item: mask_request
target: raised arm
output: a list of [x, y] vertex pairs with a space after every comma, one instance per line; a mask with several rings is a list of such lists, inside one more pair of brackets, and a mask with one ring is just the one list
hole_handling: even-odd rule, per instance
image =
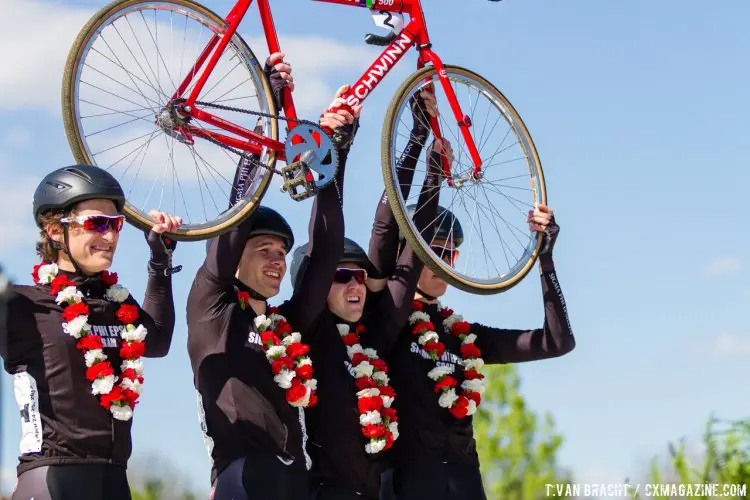
[[[546, 230], [545, 244], [549, 250], [539, 258], [545, 314], [543, 327], [532, 330], [511, 330], [495, 328], [475, 323], [471, 327], [471, 332], [477, 336], [476, 345], [481, 351], [483, 360], [489, 364], [524, 362], [559, 357], [573, 350], [575, 346], [575, 341], [568, 316], [565, 301], [555, 269], [551, 251], [558, 233], [559, 228], [552, 217]], [[546, 207], [542, 206], [536, 211], [545, 213]]]

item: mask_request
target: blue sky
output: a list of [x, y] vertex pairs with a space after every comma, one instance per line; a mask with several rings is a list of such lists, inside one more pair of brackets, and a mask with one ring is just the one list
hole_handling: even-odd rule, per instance
[[[697, 440], [711, 411], [726, 419], [748, 415], [747, 398], [740, 398], [733, 382], [746, 375], [750, 351], [750, 330], [741, 314], [750, 299], [744, 187], [750, 183], [750, 73], [748, 69], [750, 5], [741, 0], [714, 2], [683, 0], [612, 2], [580, 0], [566, 2], [465, 0], [424, 2], [434, 47], [445, 61], [471, 68], [495, 83], [513, 103], [531, 131], [544, 166], [550, 205], [555, 209], [562, 231], [555, 251], [557, 267], [577, 341], [577, 350], [564, 358], [519, 366], [524, 394], [535, 411], [552, 411], [565, 442], [559, 459], [575, 469], [579, 482], [619, 481], [642, 471], [646, 460], [665, 449], [666, 442], [684, 435]], [[17, 14], [0, 17], [0, 45], [16, 47], [0, 69], [0, 235], [0, 261], [17, 281], [28, 283], [34, 263], [31, 194], [42, 174], [72, 161], [60, 116], [59, 94], [62, 65], [74, 35], [101, 1], [43, 3], [36, 0], [9, 0]], [[203, 257], [203, 243], [179, 245], [175, 260], [185, 267], [174, 279], [178, 321], [170, 356], [147, 362], [146, 389], [134, 423], [135, 458], [154, 453], [168, 454], [198, 489], [207, 491], [209, 464], [200, 434], [186, 344], [184, 304], [193, 276]], [[361, 40], [373, 28], [368, 12], [332, 5], [289, 0], [272, 2], [281, 39], [298, 71], [296, 97], [304, 99], [306, 80], [311, 91], [304, 102], [307, 110], [323, 109], [339, 84], [353, 81], [376, 55]], [[379, 145], [383, 113], [395, 88], [414, 66], [412, 53], [366, 103], [357, 143], [350, 156], [344, 206], [349, 236], [365, 245], [382, 182]], [[508, 293], [483, 298], [452, 290], [444, 300], [468, 319], [502, 327], [540, 327], [543, 317], [539, 282], [534, 274]], [[141, 235], [130, 226], [124, 233], [114, 267], [137, 298], [143, 296], [147, 250]], [[19, 427], [8, 377], [3, 375], [2, 467], [15, 465]], [[303, 243], [311, 201], [296, 204], [271, 190], [266, 201], [286, 214]], [[242, 33], [251, 39], [259, 33], [254, 7]], [[220, 14], [232, 7], [228, 0], [205, 1]], [[291, 287], [286, 279], [280, 297], [288, 297]], [[9, 489], [7, 470], [0, 491]]]

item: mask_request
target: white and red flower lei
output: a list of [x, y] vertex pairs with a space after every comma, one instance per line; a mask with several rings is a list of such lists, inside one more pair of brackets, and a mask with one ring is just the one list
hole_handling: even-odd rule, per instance
[[352, 332], [348, 324], [336, 324], [345, 345], [355, 373], [355, 385], [359, 389], [357, 393], [360, 424], [362, 428], [362, 434], [370, 440], [365, 446], [365, 451], [371, 455], [390, 448], [399, 435], [396, 410], [391, 407], [395, 397], [395, 391], [389, 384], [388, 369], [387, 364], [378, 357], [376, 350], [362, 347], [358, 338], [365, 330], [363, 325], [357, 324]]
[[[261, 315], [255, 317], [254, 322], [261, 340], [266, 356], [271, 366], [275, 381], [285, 392], [287, 402], [294, 407], [310, 408], [317, 403], [317, 381], [313, 376], [312, 360], [306, 355], [309, 351], [309, 346], [301, 342], [301, 336], [300, 332], [294, 332], [284, 316], [278, 314], [279, 309], [275, 307], [268, 307], [269, 316]], [[248, 292], [237, 290], [238, 303], [243, 310], [249, 307], [250, 296]]]
[[[484, 365], [480, 349], [475, 345], [476, 335], [470, 332], [470, 324], [464, 321], [461, 315], [455, 314], [453, 310], [443, 307], [438, 303], [439, 313], [446, 331], [459, 338], [462, 342], [461, 350], [464, 372], [464, 380], [461, 385], [461, 390], [457, 393], [455, 388], [458, 384], [457, 380], [450, 375], [454, 368], [443, 366], [437, 366], [427, 374], [435, 383], [435, 393], [441, 393], [439, 400], [440, 406], [448, 409], [455, 418], [460, 419], [474, 414], [481, 403], [481, 397], [485, 389], [484, 375], [478, 372]], [[419, 301], [413, 301], [412, 306], [414, 312], [410, 315], [409, 320], [413, 334], [417, 337], [417, 341], [436, 363], [441, 358], [445, 350], [445, 345], [441, 343], [428, 314], [423, 312], [424, 304]]]
[[63, 306], [63, 331], [78, 340], [77, 347], [83, 354], [87, 368], [86, 377], [92, 384], [92, 394], [98, 397], [101, 406], [110, 411], [114, 418], [124, 421], [130, 420], [133, 415], [133, 410], [142, 391], [143, 377], [143, 364], [141, 358], [146, 350], [144, 341], [148, 330], [142, 325], [134, 325], [139, 315], [138, 307], [134, 305], [124, 304], [130, 294], [126, 288], [117, 284], [118, 278], [116, 273], [102, 272], [101, 280], [107, 287], [105, 298], [110, 301], [121, 304], [116, 313], [116, 318], [126, 326], [121, 335], [122, 341], [119, 353], [122, 359], [120, 376], [116, 376], [114, 370], [103, 351], [102, 337], [92, 333], [88, 321], [89, 309], [82, 294], [66, 276], [58, 275], [59, 269], [55, 263], [42, 262], [34, 267], [32, 274], [35, 284], [51, 284], [51, 294], [56, 295], [55, 302]]

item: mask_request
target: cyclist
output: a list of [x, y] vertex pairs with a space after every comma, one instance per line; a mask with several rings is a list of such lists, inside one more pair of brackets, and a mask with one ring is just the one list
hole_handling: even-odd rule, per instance
[[[406, 321], [422, 265], [410, 249], [403, 252], [396, 267], [390, 275], [368, 283], [380, 293], [367, 294], [368, 270], [371, 266], [366, 252], [353, 240], [345, 238], [343, 251], [326, 299], [326, 307], [312, 326], [302, 333], [302, 339], [308, 343], [316, 380], [319, 399], [318, 404], [305, 410], [309, 438], [308, 445], [313, 461], [311, 498], [315, 500], [379, 499], [380, 473], [386, 466], [385, 454], [398, 435], [397, 416], [389, 406], [394, 395], [387, 381], [387, 367], [379, 355], [388, 338], [394, 338]], [[441, 144], [436, 146], [430, 175], [423, 187], [418, 204], [421, 208], [417, 224], [425, 228], [434, 217], [438, 201], [434, 191], [439, 182]], [[309, 243], [295, 249], [291, 267], [292, 283], [296, 290], [306, 278], [304, 274], [310, 265], [308, 259]], [[419, 158], [406, 152], [402, 157], [403, 168], [414, 169]], [[378, 203], [376, 218], [393, 217], [388, 203]], [[434, 104], [434, 96], [420, 100], [420, 109]], [[375, 386], [380, 394], [370, 394]]]
[[[208, 254], [193, 283], [187, 304], [188, 345], [198, 397], [204, 436], [212, 462], [212, 499], [302, 499], [308, 496], [310, 459], [305, 452], [306, 435], [303, 408], [316, 403], [314, 374], [298, 332], [305, 331], [321, 312], [343, 245], [343, 219], [338, 191], [342, 188], [347, 155], [357, 128], [358, 106], [353, 113], [337, 108], [346, 103], [341, 97], [349, 86], [340, 87], [330, 107], [321, 115], [320, 124], [333, 130], [339, 163], [334, 185], [322, 190], [314, 200], [310, 222], [310, 237], [314, 244], [308, 251], [308, 263], [302, 281], [289, 301], [282, 304], [278, 315], [266, 302], [278, 294], [286, 269], [286, 256], [294, 244], [294, 235], [287, 221], [277, 211], [261, 206], [245, 222], [209, 243]], [[250, 163], [240, 162], [239, 169], [258, 167], [256, 156]], [[285, 339], [274, 346], [266, 342], [273, 334]]]
[[33, 197], [33, 212], [40, 234], [36, 249], [43, 262], [33, 268], [34, 286], [13, 285], [8, 310], [8, 337], [0, 340], [0, 350], [7, 372], [13, 376], [13, 387], [22, 418], [18, 480], [12, 499], [47, 499], [115, 500], [131, 498], [125, 469], [131, 452], [131, 429], [133, 414], [144, 381], [142, 357], [165, 357], [170, 349], [175, 318], [171, 274], [180, 269], [172, 268], [171, 257], [175, 244], [162, 236], [182, 224], [181, 219], [155, 210], [149, 214], [156, 223], [146, 237], [151, 251], [145, 297], [140, 306], [118, 280], [117, 274], [110, 272], [124, 220], [122, 212], [126, 200], [120, 185], [107, 171], [88, 165], [74, 165], [53, 171], [41, 181]]

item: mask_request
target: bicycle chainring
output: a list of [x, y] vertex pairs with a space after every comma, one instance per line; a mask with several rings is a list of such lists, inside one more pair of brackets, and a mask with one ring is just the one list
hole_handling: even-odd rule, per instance
[[[285, 143], [286, 163], [290, 166], [302, 161], [308, 176], [307, 180], [317, 190], [321, 190], [334, 181], [338, 163], [338, 155], [330, 137], [317, 125], [307, 122], [298, 125], [289, 130]], [[311, 174], [317, 174], [316, 179]]]

